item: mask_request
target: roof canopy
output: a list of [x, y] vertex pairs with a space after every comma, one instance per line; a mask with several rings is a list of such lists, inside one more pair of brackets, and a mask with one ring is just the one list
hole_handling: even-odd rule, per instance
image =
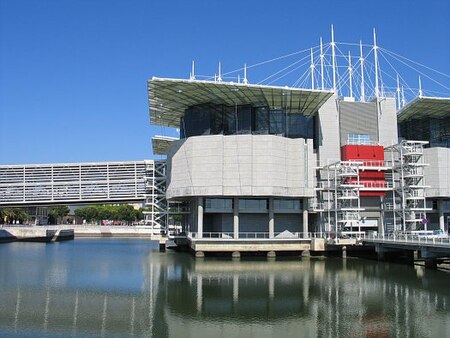
[[171, 142], [178, 140], [178, 138], [165, 136], [155, 135], [152, 139], [153, 154], [158, 155], [167, 155], [168, 149], [170, 145]]
[[288, 112], [309, 115], [314, 114], [333, 93], [332, 91], [315, 90], [273, 86], [255, 85], [238, 83], [175, 79], [152, 78], [148, 83], [148, 90], [151, 124], [173, 127], [179, 127], [179, 121], [187, 107], [207, 103], [230, 105], [241, 105], [250, 104], [254, 106], [267, 106], [273, 109], [285, 108]]
[[402, 122], [408, 119], [415, 118], [425, 117], [440, 118], [450, 117], [450, 98], [426, 97], [417, 97], [398, 111], [398, 121]]

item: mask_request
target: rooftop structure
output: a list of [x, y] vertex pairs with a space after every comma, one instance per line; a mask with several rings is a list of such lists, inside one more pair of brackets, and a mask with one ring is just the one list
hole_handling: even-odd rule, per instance
[[302, 89], [298, 88], [247, 84], [230, 82], [223, 82], [199, 80], [165, 79], [153, 77], [148, 83], [149, 104], [152, 124], [178, 128], [186, 109], [190, 107], [208, 103], [231, 106], [240, 105], [251, 105], [257, 107], [267, 107], [271, 109], [284, 109], [290, 113], [301, 113], [305, 115], [312, 115], [333, 94], [331, 91]]

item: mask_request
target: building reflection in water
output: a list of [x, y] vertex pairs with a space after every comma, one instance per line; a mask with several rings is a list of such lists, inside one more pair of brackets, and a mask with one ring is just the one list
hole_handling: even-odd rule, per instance
[[[141, 255], [137, 262], [122, 266], [123, 279], [130, 279], [116, 287], [113, 282], [105, 288], [104, 283], [96, 284], [95, 280], [99, 275], [108, 276], [112, 269], [119, 269], [115, 262], [106, 263], [97, 271], [89, 271], [89, 282], [86, 276], [75, 276], [71, 273], [72, 265], [62, 260], [49, 270], [65, 271], [66, 276], [61, 276], [58, 283], [42, 283], [41, 278], [10, 284], [4, 274], [10, 272], [11, 267], [0, 258], [0, 284], [2, 288], [0, 314], [0, 334], [16, 333], [43, 336], [48, 334], [67, 335], [123, 336], [132, 335], [162, 337], [263, 336], [377, 336], [447, 336], [450, 327], [448, 277], [442, 272], [417, 270], [412, 267], [352, 259], [343, 260], [335, 258], [276, 261], [259, 260], [239, 261], [213, 259], [195, 260], [188, 255], [153, 251]], [[139, 267], [140, 273], [126, 274], [127, 268], [133, 270]], [[65, 269], [59, 269], [58, 264], [66, 264]]]

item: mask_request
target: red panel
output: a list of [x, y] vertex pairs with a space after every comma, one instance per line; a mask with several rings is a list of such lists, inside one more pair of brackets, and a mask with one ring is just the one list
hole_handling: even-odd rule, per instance
[[[381, 146], [357, 145], [346, 145], [341, 147], [341, 160], [346, 161], [354, 160], [355, 161], [362, 161], [367, 166], [380, 166], [384, 160], [384, 148]], [[376, 169], [372, 170], [366, 169], [364, 171], [360, 171], [360, 183], [367, 187], [377, 188], [375, 187], [386, 188], [385, 173]], [[359, 196], [385, 196], [385, 191], [374, 191], [361, 191]]]
[[350, 160], [384, 160], [384, 150], [383, 146], [356, 145], [346, 145], [341, 147], [341, 160], [345, 161]]

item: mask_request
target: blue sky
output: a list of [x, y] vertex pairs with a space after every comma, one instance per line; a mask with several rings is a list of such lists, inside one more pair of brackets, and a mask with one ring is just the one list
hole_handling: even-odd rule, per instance
[[[371, 41], [372, 27], [377, 27], [379, 45], [449, 74], [450, 70], [450, 6], [449, 0], [413, 1], [254, 1], [231, 0], [223, 1], [79, 0], [0, 0], [0, 164], [121, 160], [153, 158], [150, 139], [152, 135], [173, 132], [149, 125], [146, 80], [152, 76], [187, 78], [191, 60], [195, 59], [198, 73], [215, 74], [218, 60], [224, 62], [224, 71], [240, 67], [244, 63], [252, 64], [294, 51], [316, 45], [320, 36], [329, 41], [329, 26], [334, 23], [337, 41]], [[264, 75], [250, 74], [255, 77]]]

